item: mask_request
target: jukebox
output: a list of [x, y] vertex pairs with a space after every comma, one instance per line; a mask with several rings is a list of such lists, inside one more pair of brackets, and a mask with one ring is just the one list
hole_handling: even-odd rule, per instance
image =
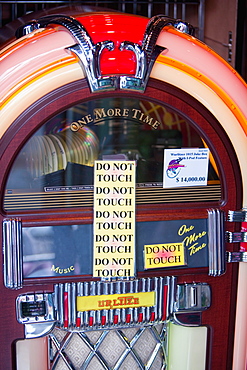
[[158, 15], [150, 19], [117, 12], [79, 13], [43, 16], [21, 26], [16, 33], [16, 38], [1, 49], [1, 118], [0, 123], [1, 145], [1, 239], [2, 243], [1, 282], [1, 344], [3, 369], [34, 370], [98, 369], [242, 370], [246, 368], [247, 319], [246, 312], [246, 222], [247, 145], [246, 136], [246, 85], [232, 68], [204, 44], [193, 37], [193, 29], [188, 23]]

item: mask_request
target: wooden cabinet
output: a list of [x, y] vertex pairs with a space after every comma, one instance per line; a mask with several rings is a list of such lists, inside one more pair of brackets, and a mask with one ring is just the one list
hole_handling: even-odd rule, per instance
[[[246, 205], [246, 175], [244, 168], [246, 155], [245, 86], [239, 77], [213, 53], [191, 36], [180, 31], [188, 25], [172, 23], [163, 17], [150, 20], [141, 17], [108, 13], [93, 14], [85, 13], [72, 18], [57, 16], [41, 19], [32, 25], [33, 31], [2, 50], [3, 55], [1, 133], [1, 206], [2, 240], [3, 244], [1, 294], [4, 298], [1, 313], [3, 360], [6, 369], [22, 367], [21, 357], [27, 342], [34, 344], [34, 337], [41, 337], [40, 344], [46, 357], [44, 368], [79, 368], [84, 364], [89, 369], [116, 366], [143, 366], [147, 362], [156, 369], [173, 366], [171, 359], [184, 356], [173, 338], [180, 327], [187, 333], [191, 330], [193, 346], [199, 337], [203, 343], [198, 350], [201, 369], [229, 369], [232, 363], [236, 306], [238, 264], [225, 262], [226, 252], [239, 252], [239, 243], [225, 242], [225, 230], [233, 239], [241, 227], [241, 221], [227, 219], [229, 212], [241, 211]], [[114, 163], [123, 170], [130, 164], [135, 167], [135, 184], [128, 187], [131, 175], [107, 170]], [[102, 186], [95, 189], [95, 160], [104, 165], [106, 173], [101, 174]], [[96, 198], [106, 207], [97, 209], [103, 216], [97, 233]], [[92, 303], [85, 309], [89, 297], [97, 296], [98, 311]], [[117, 183], [113, 197], [106, 183]], [[90, 348], [86, 357], [77, 357], [76, 347], [81, 348], [80, 355]], [[109, 347], [119, 355], [114, 360], [108, 356]], [[198, 358], [190, 351], [191, 370]], [[149, 342], [157, 349], [150, 350], [147, 344], [150, 337], [157, 339]], [[168, 187], [164, 178], [169, 175], [173, 182]], [[174, 160], [165, 163], [167, 154], [174, 156]], [[134, 210], [125, 208], [134, 201]], [[135, 347], [142, 332], [146, 333]], [[98, 198], [97, 190], [106, 196]], [[146, 348], [147, 359], [141, 348]], [[125, 334], [124, 349], [121, 341]]]

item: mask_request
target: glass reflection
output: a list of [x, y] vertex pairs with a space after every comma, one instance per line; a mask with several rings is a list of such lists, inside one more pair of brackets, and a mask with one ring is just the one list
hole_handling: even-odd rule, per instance
[[[14, 163], [7, 182], [7, 194], [11, 194], [17, 190], [27, 192], [31, 191], [42, 192], [46, 191], [48, 187], [62, 186], [93, 185], [93, 167], [95, 159], [110, 159], [137, 160], [137, 183], [153, 184], [152, 186], [162, 186], [164, 149], [192, 147], [204, 147], [202, 140], [193, 127], [180, 115], [168, 107], [158, 105], [144, 100], [124, 98], [107, 98], [87, 102], [68, 109], [50, 120], [36, 132], [21, 150]], [[219, 180], [212, 166], [209, 172], [209, 180]]]

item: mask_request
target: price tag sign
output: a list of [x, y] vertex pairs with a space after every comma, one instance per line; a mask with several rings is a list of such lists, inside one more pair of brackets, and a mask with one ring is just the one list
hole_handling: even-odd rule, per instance
[[179, 187], [198, 186], [203, 186], [207, 185], [208, 172], [209, 154], [209, 148], [184, 148], [182, 149], [165, 149], [164, 154], [163, 188]]

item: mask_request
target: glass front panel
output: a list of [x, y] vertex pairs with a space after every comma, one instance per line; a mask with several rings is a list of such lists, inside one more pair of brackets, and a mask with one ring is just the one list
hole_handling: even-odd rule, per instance
[[[25, 278], [55, 276], [57, 277], [75, 275], [93, 275], [93, 224], [84, 224], [82, 225], [72, 225], [29, 227], [22, 228], [23, 252], [23, 273]], [[176, 243], [183, 243], [185, 250], [184, 262], [175, 268], [183, 267], [181, 268], [208, 267], [208, 248], [207, 219], [195, 219], [193, 220], [179, 220], [159, 221], [137, 222], [136, 227], [136, 236], [135, 243], [136, 255], [135, 266], [138, 273], [147, 269], [160, 268], [158, 264], [162, 262], [162, 268], [169, 269], [169, 261], [164, 256], [161, 262], [158, 257], [154, 257], [154, 253], [158, 246]], [[120, 246], [102, 242], [102, 248], [106, 257], [110, 254], [113, 258], [118, 255], [122, 255], [129, 242], [121, 240]], [[145, 266], [144, 250], [147, 252], [147, 266]], [[112, 277], [117, 277], [114, 273], [114, 268], [112, 271]]]
[[94, 160], [135, 160], [137, 165], [136, 174], [136, 196], [137, 204], [150, 203], [191, 202], [198, 201], [217, 201], [221, 198], [219, 180], [214, 161], [210, 161], [207, 186], [187, 187], [172, 189], [163, 189], [164, 150], [180, 148], [205, 148], [205, 144], [188, 119], [168, 106], [162, 106], [143, 99], [117, 97], [115, 98], [103, 98], [82, 103], [64, 111], [50, 120], [33, 135], [22, 149], [14, 162], [7, 181], [4, 203], [6, 211], [92, 206]]

